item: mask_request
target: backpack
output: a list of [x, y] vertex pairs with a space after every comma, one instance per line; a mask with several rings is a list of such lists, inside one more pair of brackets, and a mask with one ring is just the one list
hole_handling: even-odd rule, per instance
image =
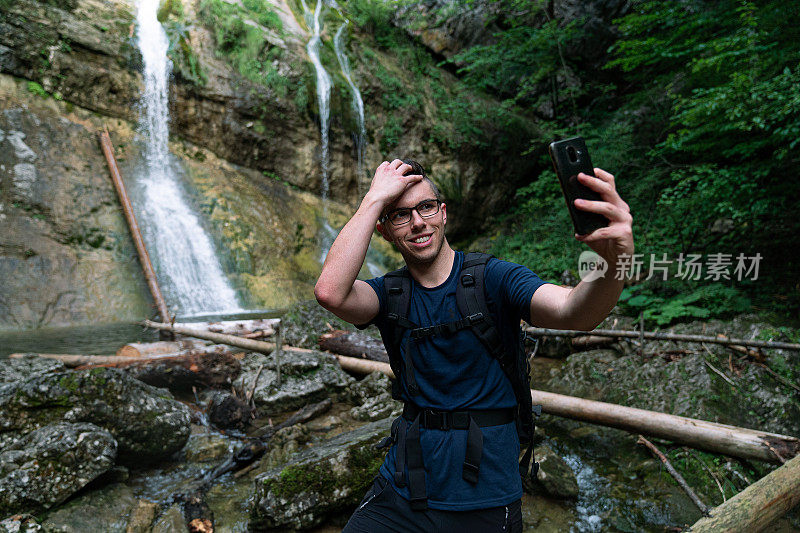
[[[407, 267], [385, 274], [387, 319], [393, 326], [383, 340], [396, 378], [392, 386], [393, 399], [401, 400], [401, 381], [405, 380], [408, 391], [412, 398], [412, 405], [406, 404], [403, 416], [414, 421], [406, 436], [404, 424], [398, 433], [398, 419], [392, 428], [392, 439], [404, 448], [408, 438], [418, 437], [418, 423], [440, 429], [457, 428], [469, 428], [467, 456], [464, 466], [464, 479], [476, 483], [482, 445], [482, 438], [477, 427], [463, 421], [460, 426], [445, 422], [443, 428], [436, 426], [438, 420], [446, 417], [440, 413], [430, 413], [413, 406], [413, 397], [419, 393], [410, 356], [417, 340], [436, 335], [451, 335], [463, 329], [469, 328], [485, 348], [489, 355], [497, 360], [510, 382], [517, 401], [513, 416], [521, 445], [526, 450], [519, 464], [520, 475], [524, 477], [528, 472], [533, 457], [534, 413], [541, 414], [541, 406], [533, 406], [530, 391], [530, 366], [524, 351], [522, 331], [514, 346], [505, 346], [486, 303], [484, 272], [491, 255], [474, 252], [465, 254], [456, 292], [457, 306], [462, 318], [452, 322], [421, 328], [408, 319], [412, 288], [411, 278]], [[422, 468], [421, 457], [414, 457], [412, 453], [408, 458], [412, 507], [425, 508], [424, 477], [421, 488], [413, 482], [412, 463], [419, 463], [418, 470]], [[500, 414], [469, 411], [470, 415], [484, 425], [502, 423]], [[401, 476], [403, 459], [398, 452], [398, 471], [395, 475], [395, 481], [400, 487], [405, 484]], [[405, 350], [405, 357], [401, 356], [400, 341], [405, 329], [411, 330]], [[534, 461], [529, 475], [535, 479], [539, 464]], [[463, 417], [449, 416], [454, 420]], [[460, 412], [450, 412], [456, 416]], [[418, 422], [420, 413], [423, 418]]]

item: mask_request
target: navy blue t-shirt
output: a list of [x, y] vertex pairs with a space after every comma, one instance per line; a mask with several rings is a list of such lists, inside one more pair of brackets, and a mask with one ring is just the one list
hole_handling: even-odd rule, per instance
[[[420, 428], [420, 438], [426, 475], [426, 486], [429, 507], [444, 510], [473, 510], [509, 504], [523, 496], [518, 466], [520, 448], [515, 422], [503, 425], [483, 427], [483, 446], [478, 483], [474, 485], [464, 480], [461, 474], [465, 456], [467, 430], [443, 430]], [[420, 339], [412, 359], [420, 392], [412, 401], [420, 407], [442, 410], [489, 409], [515, 407], [516, 401], [511, 385], [496, 359], [491, 357], [477, 338], [468, 328], [450, 336], [437, 336]], [[544, 282], [527, 267], [492, 258], [487, 264], [484, 275], [488, 307], [506, 346], [513, 346], [517, 340], [520, 319], [530, 322], [530, 302], [534, 293]], [[422, 327], [454, 321], [462, 318], [456, 303], [457, 274], [461, 269], [465, 254], [456, 252], [451, 274], [444, 283], [434, 288], [425, 288], [412, 279], [412, 294], [408, 319]], [[386, 303], [383, 277], [367, 280], [380, 299], [380, 312], [373, 321], [383, 334], [393, 326], [386, 321]], [[397, 487], [394, 482], [396, 444], [388, 452], [380, 471], [403, 497], [410, 499], [408, 488]], [[404, 379], [401, 383], [404, 399], [410, 398]], [[401, 343], [401, 352], [405, 350], [406, 330]]]

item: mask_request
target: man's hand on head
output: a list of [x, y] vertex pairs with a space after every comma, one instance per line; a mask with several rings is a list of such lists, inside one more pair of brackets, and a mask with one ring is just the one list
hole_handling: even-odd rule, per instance
[[585, 243], [608, 262], [613, 265], [619, 256], [625, 254], [634, 254], [634, 245], [632, 233], [632, 218], [628, 204], [622, 200], [616, 189], [613, 175], [599, 168], [594, 168], [595, 177], [582, 173], [578, 174], [578, 181], [601, 195], [601, 201], [594, 201], [582, 199], [575, 199], [575, 206], [584, 211], [602, 214], [609, 220], [609, 226], [598, 229], [587, 235], [575, 235], [576, 239]]
[[403, 163], [400, 159], [396, 159], [391, 162], [385, 161], [378, 166], [373, 177], [370, 188], [367, 195], [387, 206], [402, 195], [409, 187], [423, 179], [423, 176], [418, 174], [403, 175], [412, 169], [410, 165]]

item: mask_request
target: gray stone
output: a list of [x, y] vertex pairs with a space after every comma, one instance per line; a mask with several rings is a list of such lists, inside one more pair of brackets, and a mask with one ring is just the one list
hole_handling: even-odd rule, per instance
[[361, 427], [353, 431], [341, 434], [300, 453], [288, 465], [260, 474], [255, 481], [254, 503], [251, 513], [250, 528], [261, 531], [284, 531], [292, 529], [306, 529], [322, 524], [332, 515], [355, 505], [361, 498], [382, 464], [384, 453], [373, 446], [390, 431], [391, 419], [387, 418]]
[[111, 468], [114, 464], [117, 448], [116, 442], [109, 432], [92, 424], [84, 423], [75, 424], [57, 423], [34, 430], [16, 443], [0, 452], [0, 515], [25, 512], [38, 513], [62, 502], [91, 481]]
[[391, 398], [391, 383], [389, 378], [381, 372], [373, 372], [360, 381], [354, 383], [348, 387], [346, 395], [349, 401], [356, 404], [349, 412], [350, 416], [357, 420], [372, 421], [388, 417], [396, 417], [402, 412], [403, 404]]
[[27, 433], [56, 421], [89, 422], [108, 430], [117, 441], [120, 461], [139, 462], [162, 458], [182, 448], [189, 436], [190, 411], [187, 407], [173, 399], [168, 391], [146, 385], [113, 368], [96, 368], [82, 371], [73, 371], [35, 376], [25, 381], [0, 386], [0, 448], [11, 445]]
[[128, 525], [128, 518], [137, 505], [137, 500], [134, 496], [132, 489], [122, 484], [116, 484], [83, 494], [48, 514], [42, 522], [43, 529], [49, 533], [83, 533], [92, 532], [115, 533], [125, 533]]
[[284, 428], [275, 433], [270, 440], [265, 456], [262, 460], [263, 467], [267, 469], [272, 469], [285, 464], [296, 454], [305, 448], [305, 445], [311, 438], [309, 430], [305, 425], [300, 424]]
[[37, 375], [59, 372], [66, 370], [62, 362], [52, 359], [43, 358], [33, 354], [29, 354], [24, 357], [16, 359], [5, 359], [0, 367], [0, 384], [20, 382]]
[[556, 498], [577, 498], [579, 490], [575, 474], [566, 462], [560, 457], [554, 453], [552, 449], [547, 446], [540, 446], [535, 448], [534, 452], [534, 456], [540, 466], [537, 476], [537, 481], [547, 494]]
[[342, 370], [334, 356], [321, 352], [310, 352], [304, 353], [292, 352], [291, 357], [283, 356], [280, 363], [281, 382], [278, 386], [278, 376], [274, 357], [255, 353], [248, 354], [242, 362], [242, 373], [233, 385], [240, 390], [250, 390], [257, 375], [259, 367], [263, 366], [253, 396], [254, 401], [262, 412], [283, 412], [299, 408], [309, 403], [317, 402], [340, 392], [355, 380]]

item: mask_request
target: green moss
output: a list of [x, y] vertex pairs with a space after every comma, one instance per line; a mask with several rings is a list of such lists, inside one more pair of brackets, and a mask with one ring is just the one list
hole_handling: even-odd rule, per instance
[[50, 95], [39, 83], [32, 81], [28, 81], [27, 88], [28, 92], [32, 94], [46, 99], [50, 97]]
[[78, 373], [68, 373], [63, 376], [59, 383], [62, 387], [71, 392], [75, 393], [80, 389], [82, 382]]
[[279, 497], [290, 499], [303, 492], [310, 491], [326, 494], [333, 493], [335, 489], [346, 486], [352, 488], [352, 492], [355, 498], [360, 496], [377, 473], [383, 461], [382, 454], [374, 450], [370, 442], [351, 449], [345, 461], [347, 466], [344, 473], [337, 473], [333, 469], [314, 464], [310, 465], [291, 465], [282, 470], [277, 479], [265, 481], [265, 488]]

